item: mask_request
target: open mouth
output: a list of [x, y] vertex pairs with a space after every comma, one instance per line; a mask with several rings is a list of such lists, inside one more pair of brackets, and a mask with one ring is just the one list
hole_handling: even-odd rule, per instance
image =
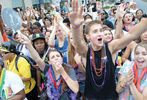
[[98, 41], [102, 41], [102, 38], [99, 38]]
[[144, 61], [137, 61], [139, 66], [143, 65]]
[[130, 19], [127, 20], [130, 21]]

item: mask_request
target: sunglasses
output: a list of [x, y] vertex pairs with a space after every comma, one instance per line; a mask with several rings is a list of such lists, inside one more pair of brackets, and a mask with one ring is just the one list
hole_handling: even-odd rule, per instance
[[105, 13], [101, 13], [101, 15], [105, 15]]

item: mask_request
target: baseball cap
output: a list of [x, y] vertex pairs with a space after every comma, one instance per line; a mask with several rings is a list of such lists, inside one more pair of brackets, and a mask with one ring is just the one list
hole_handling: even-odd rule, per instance
[[35, 33], [37, 34], [33, 34], [32, 38], [32, 42], [33, 42], [38, 39], [45, 39], [45, 36], [41, 33]]
[[0, 48], [1, 51], [4, 52], [9, 52], [16, 53], [16, 47], [13, 43], [9, 42], [3, 42]]

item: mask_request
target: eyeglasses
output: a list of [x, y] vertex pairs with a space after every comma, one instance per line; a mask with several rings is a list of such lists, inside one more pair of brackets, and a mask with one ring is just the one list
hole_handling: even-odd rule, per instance
[[105, 15], [105, 13], [101, 13], [101, 15]]

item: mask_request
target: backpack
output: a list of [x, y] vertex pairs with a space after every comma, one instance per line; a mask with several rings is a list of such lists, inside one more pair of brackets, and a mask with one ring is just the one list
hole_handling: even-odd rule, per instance
[[23, 55], [17, 55], [16, 59], [15, 60], [15, 66], [18, 72], [19, 70], [17, 66], [18, 61], [19, 57], [22, 57], [26, 59], [31, 66], [31, 77], [35, 79], [36, 81], [36, 75], [37, 77], [36, 73], [37, 69], [32, 66], [37, 64], [36, 63], [31, 57]]

